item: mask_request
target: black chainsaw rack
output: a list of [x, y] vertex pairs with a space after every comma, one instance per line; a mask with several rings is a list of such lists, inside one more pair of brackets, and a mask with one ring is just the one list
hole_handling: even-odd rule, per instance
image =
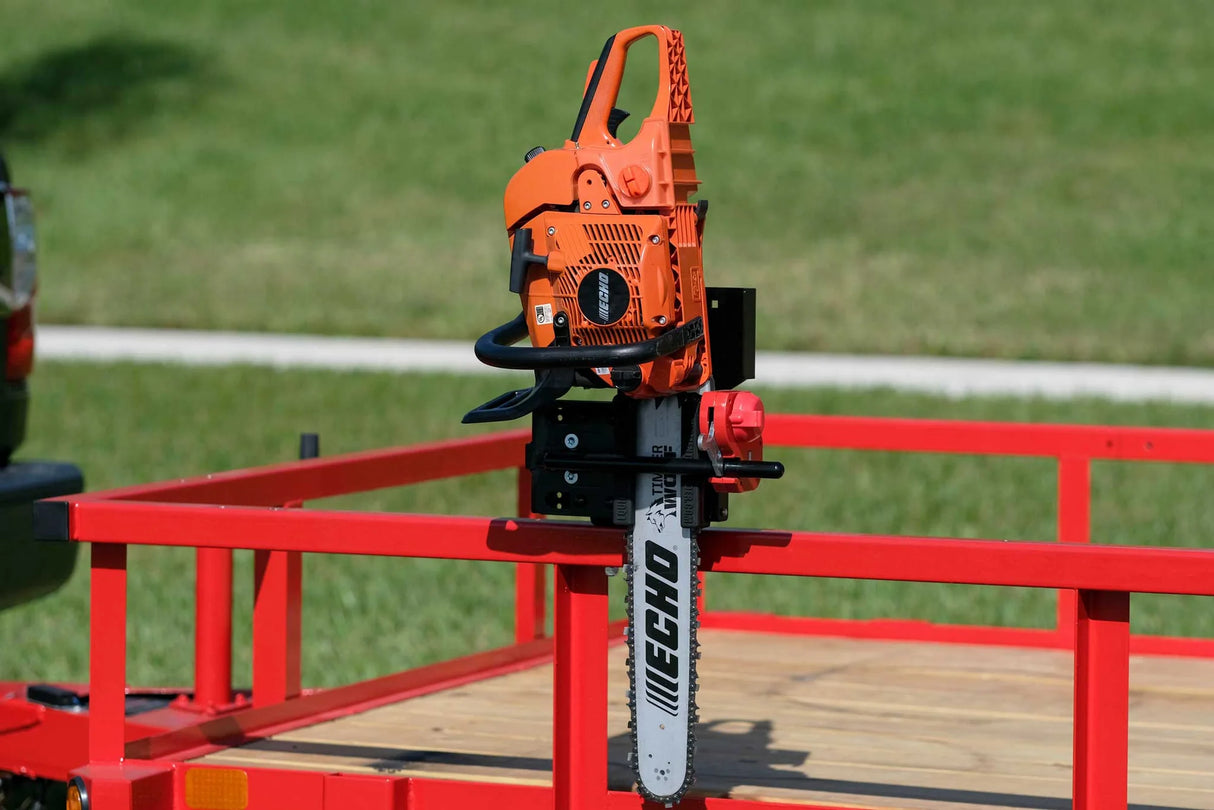
[[[532, 416], [532, 442], [527, 445], [526, 464], [531, 473], [531, 511], [538, 514], [589, 518], [594, 524], [627, 527], [633, 525], [636, 484], [638, 475], [681, 476], [683, 511], [680, 517], [683, 527], [700, 528], [728, 517], [728, 494], [718, 492], [708, 483], [714, 472], [709, 458], [695, 447], [696, 395], [686, 395], [684, 436], [690, 437], [681, 454], [664, 457], [638, 456], [635, 444], [636, 408], [649, 404], [618, 395], [611, 401], [559, 401], [536, 410]], [[742, 477], [779, 478], [785, 470], [780, 462], [725, 460], [725, 475]]]

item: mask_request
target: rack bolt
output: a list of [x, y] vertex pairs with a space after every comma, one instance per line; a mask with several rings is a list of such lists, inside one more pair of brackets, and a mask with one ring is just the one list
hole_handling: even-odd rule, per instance
[[566, 483], [571, 485], [576, 484], [579, 479], [579, 475], [575, 472], [571, 471], [565, 471], [563, 476]]
[[564, 441], [565, 446], [569, 449], [575, 449], [579, 443], [579, 439], [576, 434], [570, 433], [565, 436]]

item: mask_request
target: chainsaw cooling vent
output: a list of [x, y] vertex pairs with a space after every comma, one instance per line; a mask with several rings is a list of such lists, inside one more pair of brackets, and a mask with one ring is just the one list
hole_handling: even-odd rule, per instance
[[582, 226], [592, 253], [588, 257], [591, 263], [605, 264], [614, 261], [621, 269], [627, 265], [636, 270], [640, 260], [640, 248], [641, 230], [638, 226], [629, 224], [589, 224]]

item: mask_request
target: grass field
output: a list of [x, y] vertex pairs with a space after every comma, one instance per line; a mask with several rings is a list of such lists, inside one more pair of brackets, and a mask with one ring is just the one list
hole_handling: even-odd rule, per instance
[[[606, 36], [623, 27], [658, 20], [685, 31], [695, 102], [697, 163], [712, 210], [705, 253], [710, 283], [758, 286], [762, 348], [971, 355], [1214, 365], [1210, 302], [1214, 154], [1214, 18], [1179, 0], [993, 4], [773, 0], [759, 7], [720, 0], [664, 4], [660, 20], [640, 0], [595, 5], [556, 3], [293, 3], [9, 0], [0, 11], [2, 30], [20, 30], [0, 54], [0, 141], [20, 182], [34, 188], [40, 212], [42, 322], [468, 338], [513, 315], [500, 210], [502, 188], [532, 145], [560, 146], [574, 117], [586, 68]], [[499, 379], [43, 363], [36, 377], [30, 439], [21, 456], [72, 459], [85, 469], [91, 489], [290, 459], [301, 431], [320, 431], [325, 454], [469, 433], [457, 415], [503, 389]], [[817, 452], [782, 452], [790, 476], [734, 503], [731, 525], [1048, 540], [1054, 537], [1053, 466], [1047, 461]], [[325, 686], [500, 643], [510, 638], [508, 566], [318, 557], [306, 561], [304, 680]], [[1046, 627], [1053, 619], [1051, 594], [1016, 590], [714, 577], [710, 605], [842, 616], [899, 616]], [[1094, 534], [1098, 542], [1210, 546], [1214, 471], [1191, 467], [1102, 463], [1094, 466]], [[1211, 427], [1214, 409], [1002, 400], [953, 401], [881, 392], [768, 392], [768, 408], [786, 411]], [[132, 552], [130, 676], [135, 683], [188, 682], [192, 655], [189, 551], [138, 548]], [[0, 677], [85, 678], [88, 582], [79, 570], [68, 587], [50, 598], [0, 614]], [[340, 499], [339, 507], [509, 514], [514, 482], [505, 474]], [[1214, 635], [1214, 614], [1205, 600], [1135, 597], [1136, 630]], [[238, 554], [237, 681], [249, 681], [250, 556]], [[638, 114], [648, 105], [631, 96], [620, 103]]]
[[[291, 459], [301, 431], [318, 431], [325, 455], [474, 432], [458, 423], [458, 414], [501, 390], [501, 379], [414, 375], [356, 374], [45, 363], [39, 372], [28, 457], [72, 458], [85, 469], [92, 489]], [[734, 501], [730, 525], [1047, 540], [1054, 538], [1053, 466], [1049, 461], [822, 451], [779, 452], [789, 476]], [[504, 642], [510, 638], [511, 570], [505, 565], [314, 556], [305, 560], [304, 677], [308, 684], [329, 685]], [[781, 582], [721, 575], [708, 582], [711, 606], [839, 616], [909, 616], [948, 621], [1049, 626], [1053, 617], [1051, 594], [1026, 590], [809, 580]], [[1094, 464], [1093, 534], [1097, 542], [1208, 546], [1214, 523], [1210, 500], [1214, 469], [1176, 465], [1109, 464]], [[767, 407], [778, 411], [1209, 427], [1214, 411], [1208, 408], [1002, 400], [953, 401], [883, 392], [865, 393], [765, 391]], [[131, 552], [129, 677], [137, 684], [188, 682], [192, 664], [191, 551], [140, 547]], [[0, 614], [0, 678], [85, 679], [88, 581], [81, 568], [67, 587], [51, 597]], [[329, 507], [505, 515], [513, 509], [513, 479], [505, 473], [344, 498]], [[1139, 631], [1214, 635], [1214, 614], [1207, 600], [1170, 597], [1134, 597], [1134, 626]], [[237, 681], [249, 681], [250, 555], [241, 553], [236, 577]], [[623, 612], [619, 592], [613, 609]]]
[[[713, 202], [705, 254], [711, 283], [758, 285], [764, 348], [1095, 359], [1211, 365], [1214, 361], [1209, 288], [1214, 192], [1214, 108], [1207, 97], [1214, 80], [1214, 17], [1181, 0], [1012, 4], [772, 1], [758, 7], [720, 0], [664, 4], [659, 20], [685, 30], [697, 117], [694, 133], [703, 194]], [[0, 52], [0, 138], [19, 180], [35, 188], [42, 220], [43, 321], [469, 338], [513, 315], [500, 210], [501, 191], [527, 148], [560, 145], [575, 113], [587, 64], [610, 32], [655, 19], [651, 6], [636, 0], [576, 6], [544, 0], [526, 6], [464, 0], [448, 3], [289, 3], [9, 0], [0, 11], [2, 29], [22, 31]]]

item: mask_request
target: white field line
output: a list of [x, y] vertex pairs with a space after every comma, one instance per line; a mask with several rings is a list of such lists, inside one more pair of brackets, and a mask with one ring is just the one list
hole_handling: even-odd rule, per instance
[[[1060, 399], [1088, 396], [1124, 401], [1171, 401], [1181, 403], [1214, 404], [1214, 370], [1105, 364], [828, 354], [758, 352], [755, 385], [777, 387], [887, 388], [955, 397], [1009, 395]], [[393, 371], [436, 371], [456, 373], [496, 373], [475, 360], [470, 342], [147, 329], [60, 326], [38, 326], [37, 353], [40, 359], [219, 365], [244, 364], [281, 368]]]

